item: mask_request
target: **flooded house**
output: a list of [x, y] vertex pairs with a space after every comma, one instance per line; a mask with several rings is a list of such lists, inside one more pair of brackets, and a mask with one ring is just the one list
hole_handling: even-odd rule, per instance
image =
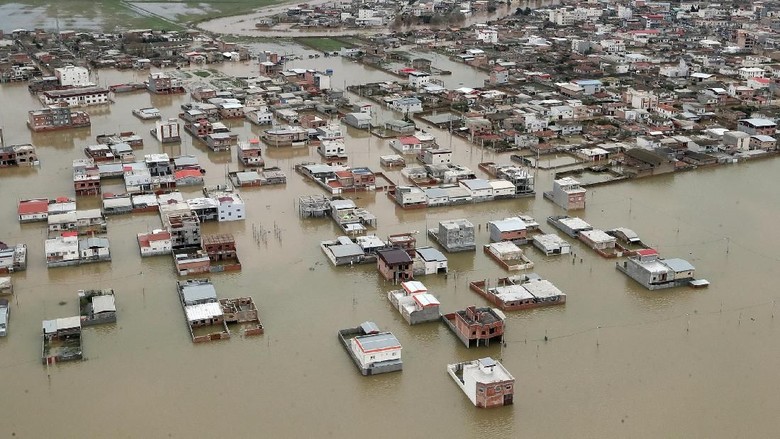
[[261, 140], [270, 146], [278, 147], [283, 146], [303, 146], [309, 141], [308, 131], [302, 127], [298, 126], [276, 126], [262, 132]]
[[104, 289], [102, 290], [79, 290], [78, 294], [79, 302], [79, 313], [82, 326], [89, 326], [108, 323], [115, 323], [117, 319], [116, 312], [115, 297], [113, 289]]
[[512, 217], [501, 220], [488, 221], [488, 226], [491, 242], [511, 241], [516, 244], [524, 245], [527, 241], [527, 231], [526, 224], [520, 217]]
[[0, 274], [22, 271], [26, 270], [27, 254], [27, 248], [25, 244], [8, 245], [0, 241]]
[[88, 196], [99, 195], [101, 192], [101, 180], [100, 171], [92, 159], [73, 160], [73, 185], [76, 196]]
[[169, 255], [172, 251], [171, 235], [168, 231], [157, 229], [150, 232], [140, 233], [137, 236], [141, 256], [145, 257], [161, 255]]
[[418, 281], [407, 281], [401, 283], [401, 289], [388, 292], [388, 299], [392, 305], [396, 308], [408, 324], [412, 325], [439, 320], [441, 316], [439, 311], [440, 303], [434, 295], [429, 293], [425, 285]]
[[428, 198], [424, 190], [415, 186], [396, 186], [394, 194], [394, 201], [403, 208], [424, 208], [428, 207]]
[[407, 252], [401, 249], [393, 248], [394, 249], [379, 250], [377, 253], [377, 268], [379, 272], [386, 280], [395, 282], [412, 280], [414, 275], [413, 270], [413, 261]]
[[175, 268], [179, 276], [187, 276], [199, 274], [209, 273], [211, 269], [210, 259], [205, 251], [201, 249], [188, 248], [174, 250], [172, 252]]
[[599, 229], [592, 229], [579, 232], [578, 236], [580, 240], [599, 254], [604, 257], [617, 257], [622, 256], [626, 249], [618, 245], [615, 237]]
[[211, 271], [216, 272], [241, 270], [241, 264], [237, 255], [236, 241], [232, 234], [226, 233], [213, 235], [204, 235], [202, 239], [202, 249], [206, 254], [211, 264]]
[[581, 232], [593, 230], [592, 226], [583, 220], [577, 217], [559, 216], [550, 216], [547, 220], [550, 224], [562, 231], [572, 238], [577, 238]]
[[112, 145], [120, 143], [124, 143], [129, 145], [133, 148], [139, 148], [143, 147], [143, 138], [131, 131], [121, 132], [118, 134], [101, 134], [96, 136], [97, 143], [102, 144]]
[[694, 276], [695, 268], [688, 261], [678, 258], [662, 259], [655, 249], [644, 249], [636, 252], [636, 256], [631, 256], [621, 262], [616, 262], [616, 268], [649, 290], [653, 290], [684, 286], [697, 286]]
[[513, 398], [515, 386], [515, 379], [501, 364], [489, 357], [476, 360], [447, 365], [447, 371], [450, 376], [476, 407], [483, 408], [499, 407], [513, 404]]
[[40, 163], [37, 156], [35, 147], [31, 144], [18, 145], [0, 146], [0, 168], [18, 166], [32, 166], [39, 165]]
[[543, 252], [546, 256], [566, 254], [571, 253], [571, 245], [556, 234], [540, 234], [534, 236], [532, 241], [534, 246]]
[[348, 235], [352, 236], [365, 234], [367, 227], [376, 227], [377, 223], [376, 217], [365, 209], [357, 207], [353, 200], [349, 199], [334, 199], [329, 202], [330, 208], [330, 215], [340, 228]]
[[251, 139], [246, 142], [239, 142], [237, 150], [237, 158], [245, 167], [260, 167], [264, 166], [264, 160], [262, 156], [261, 145], [259, 139]]
[[230, 335], [222, 308], [217, 298], [216, 291], [212, 283], [207, 279], [196, 279], [177, 282], [177, 289], [192, 340], [195, 343], [229, 338]]
[[102, 237], [96, 237], [83, 238], [78, 241], [79, 258], [79, 264], [94, 262], [111, 261], [110, 246], [108, 238]]
[[421, 275], [440, 274], [446, 274], [448, 271], [448, 259], [441, 251], [429, 246], [425, 246], [416, 248], [413, 266], [413, 272], [415, 276]]
[[446, 325], [464, 344], [468, 348], [474, 346], [479, 347], [480, 345], [489, 346], [490, 342], [499, 343], [503, 340], [505, 315], [498, 309], [487, 307], [468, 306], [466, 309], [442, 315], [442, 320]]
[[48, 217], [50, 201], [48, 198], [39, 198], [35, 199], [19, 200], [17, 211], [19, 223], [23, 223], [39, 221], [46, 221]]
[[503, 268], [508, 271], [515, 271], [533, 268], [534, 264], [517, 245], [510, 241], [501, 241], [483, 245], [483, 252], [496, 261]]
[[429, 229], [428, 234], [448, 252], [472, 251], [476, 249], [474, 227], [472, 223], [465, 219], [457, 219], [453, 220], [447, 220], [439, 222], [438, 229]]
[[387, 248], [387, 243], [373, 235], [355, 237], [354, 241], [346, 236], [340, 236], [333, 240], [323, 241], [319, 244], [322, 250], [334, 266], [346, 265], [350, 265], [375, 262], [377, 258], [377, 251]]
[[80, 235], [90, 235], [107, 233], [107, 222], [101, 210], [99, 209], [89, 209], [87, 210], [78, 210], [55, 215], [49, 215], [48, 220], [48, 230], [50, 234], [53, 233], [57, 234], [61, 232], [76, 231]]
[[53, 320], [44, 320], [42, 324], [42, 360], [43, 364], [54, 364], [58, 362], [80, 360], [82, 359], [82, 342], [81, 335], [82, 331], [81, 320], [79, 316], [64, 318], [60, 318]]
[[13, 282], [11, 277], [4, 276], [6, 277], [0, 277], [0, 296], [13, 294]]
[[161, 114], [158, 108], [152, 107], [143, 107], [145, 108], [133, 109], [132, 114], [138, 118], [142, 120], [148, 120], [161, 119]]
[[553, 190], [550, 192], [545, 192], [543, 197], [550, 200], [560, 207], [566, 210], [572, 210], [585, 209], [586, 197], [586, 189], [582, 187], [578, 181], [570, 177], [564, 177], [553, 181]]
[[495, 286], [490, 286], [487, 280], [470, 282], [469, 286], [471, 290], [482, 296], [496, 306], [505, 311], [512, 311], [554, 305], [564, 304], [566, 300], [566, 294], [562, 292], [550, 282], [541, 278], [534, 273], [521, 275], [498, 279]]
[[258, 309], [251, 297], [240, 297], [238, 298], [225, 298], [219, 299], [219, 303], [224, 315], [224, 319], [227, 324], [237, 324], [241, 329], [241, 333], [245, 336], [261, 335], [264, 334], [264, 328], [259, 318]]
[[151, 129], [151, 134], [161, 143], [176, 143], [181, 141], [180, 126], [177, 119], [173, 118], [170, 118], [166, 120], [159, 120], [155, 122], [155, 128]]
[[28, 117], [27, 124], [30, 129], [35, 132], [50, 131], [64, 129], [87, 127], [91, 126], [91, 122], [89, 114], [83, 111], [71, 110], [67, 103], [58, 103], [43, 109], [28, 111]]
[[325, 140], [321, 140], [319, 145], [317, 147], [317, 152], [326, 160], [347, 160], [346, 147], [343, 139], [327, 139]]
[[64, 103], [71, 107], [79, 107], [106, 104], [110, 103], [109, 96], [109, 90], [102, 87], [84, 87], [59, 90], [48, 90], [41, 93], [39, 98], [44, 105], [52, 105]]
[[220, 152], [229, 151], [231, 147], [238, 144], [238, 134], [233, 133], [228, 131], [229, 132], [213, 132], [205, 136], [204, 142], [213, 152]]
[[155, 94], [178, 94], [185, 93], [185, 89], [181, 80], [163, 72], [150, 72], [147, 79], [147, 88], [150, 93]]
[[[8, 333], [10, 313], [9, 303], [7, 299], [0, 299], [0, 337], [5, 337]], [[0, 278], [0, 282], [3, 282], [3, 278]]]
[[396, 337], [390, 332], [382, 332], [374, 322], [364, 322], [359, 327], [339, 330], [337, 335], [340, 341], [360, 371], [362, 375], [366, 376], [398, 371], [402, 371], [403, 363], [401, 357], [402, 346]]
[[201, 230], [199, 217], [188, 209], [168, 213], [164, 213], [161, 209], [161, 215], [163, 226], [170, 234], [172, 250], [190, 247], [194, 247], [199, 248], [201, 244]]

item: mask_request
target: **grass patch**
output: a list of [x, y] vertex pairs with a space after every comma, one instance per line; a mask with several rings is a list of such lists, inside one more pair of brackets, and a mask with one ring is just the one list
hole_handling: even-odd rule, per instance
[[354, 45], [339, 39], [327, 37], [303, 37], [301, 38], [295, 38], [294, 41], [300, 44], [322, 52], [329, 52], [338, 51], [343, 48], [349, 48], [354, 47]]
[[207, 78], [205, 77], [209, 77], [212, 75], [211, 72], [203, 70], [198, 70], [191, 73], [193, 74], [200, 77]]

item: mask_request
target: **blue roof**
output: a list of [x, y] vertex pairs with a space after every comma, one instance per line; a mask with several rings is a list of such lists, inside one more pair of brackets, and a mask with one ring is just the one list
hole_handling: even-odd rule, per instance
[[586, 85], [600, 85], [603, 83], [599, 80], [587, 79], [579, 79], [581, 80], [577, 80], [571, 81], [574, 83], [581, 86]]

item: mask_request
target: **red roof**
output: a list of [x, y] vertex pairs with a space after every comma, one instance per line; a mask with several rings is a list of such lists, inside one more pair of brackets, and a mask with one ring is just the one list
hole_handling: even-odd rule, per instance
[[175, 172], [175, 179], [180, 179], [188, 177], [201, 177], [201, 174], [199, 170], [193, 169], [182, 169], [180, 170]]
[[647, 249], [638, 250], [636, 253], [640, 256], [643, 256], [658, 255], [658, 253], [656, 250], [649, 248]]
[[398, 140], [401, 144], [406, 145], [413, 145], [418, 144], [420, 143], [419, 139], [413, 136], [408, 136], [404, 137], [400, 137]]
[[28, 214], [48, 212], [49, 199], [34, 199], [32, 200], [24, 200], [19, 202], [18, 209], [18, 215]]

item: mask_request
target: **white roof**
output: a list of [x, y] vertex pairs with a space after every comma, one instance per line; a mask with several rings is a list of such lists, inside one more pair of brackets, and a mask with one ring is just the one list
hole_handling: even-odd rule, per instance
[[114, 295], [98, 295], [92, 297], [92, 303], [93, 313], [96, 314], [103, 312], [116, 312], [115, 299]]
[[422, 282], [418, 281], [405, 281], [407, 282], [402, 282], [401, 286], [405, 290], [407, 294], [412, 294], [423, 293], [427, 292], [427, 288]]
[[593, 228], [586, 222], [577, 216], [573, 218], [560, 218], [559, 222], [573, 230], [580, 230]]
[[489, 224], [493, 225], [498, 230], [502, 232], [510, 231], [525, 230], [526, 228], [526, 223], [518, 217], [510, 217], [502, 220], [498, 220], [490, 221]]
[[57, 332], [58, 330], [62, 330], [76, 328], [81, 328], [81, 321], [80, 316], [72, 316], [74, 317], [60, 318], [53, 320], [44, 320], [42, 325], [44, 332], [48, 334]]
[[414, 299], [421, 307], [434, 306], [440, 305], [440, 302], [431, 294], [425, 293], [417, 294], [413, 296]]
[[218, 302], [211, 302], [207, 303], [185, 306], [185, 312], [189, 322], [200, 320], [204, 320], [211, 319], [215, 317], [223, 315], [221, 307]]
[[615, 238], [609, 235], [601, 230], [595, 229], [593, 230], [583, 231], [579, 233], [595, 243], [615, 242]]

